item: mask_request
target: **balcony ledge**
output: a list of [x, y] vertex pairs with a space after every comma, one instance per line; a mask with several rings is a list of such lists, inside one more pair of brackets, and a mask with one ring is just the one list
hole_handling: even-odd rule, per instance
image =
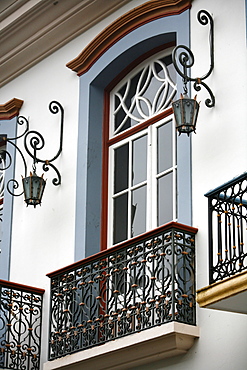
[[134, 366], [139, 366], [151, 362], [178, 355], [185, 354], [193, 345], [194, 339], [199, 337], [199, 328], [191, 325], [175, 322], [171, 322], [161, 326], [153, 328], [137, 333], [85, 350], [51, 361], [45, 363], [43, 370], [65, 369], [78, 370], [84, 368], [102, 370], [104, 369], [113, 370], [127, 369]]
[[243, 313], [247, 314], [247, 271], [238, 274], [200, 289], [197, 292], [197, 296], [196, 300], [201, 308], [208, 308], [221, 310], [230, 312]]

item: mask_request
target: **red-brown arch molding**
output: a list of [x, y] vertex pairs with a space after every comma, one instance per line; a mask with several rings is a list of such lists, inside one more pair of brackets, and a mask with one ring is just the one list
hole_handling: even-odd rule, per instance
[[117, 19], [107, 27], [94, 39], [87, 46], [78, 56], [67, 64], [66, 66], [76, 72], [79, 76], [87, 72], [96, 61], [115, 43], [130, 32], [144, 24], [159, 18], [172, 15], [180, 14], [191, 7], [191, 0], [151, 0], [133, 9]]

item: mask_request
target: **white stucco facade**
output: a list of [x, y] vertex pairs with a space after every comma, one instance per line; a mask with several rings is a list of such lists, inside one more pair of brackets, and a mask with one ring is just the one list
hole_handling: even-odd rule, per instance
[[[45, 289], [43, 315], [41, 368], [47, 360], [50, 281], [46, 274], [75, 262], [75, 250], [76, 228], [78, 224], [76, 209], [78, 190], [78, 134], [79, 110], [83, 97], [80, 93], [80, 78], [65, 65], [73, 59], [101, 32], [112, 22], [134, 8], [146, 2], [145, 0], [132, 0], [104, 18], [2, 87], [0, 93], [1, 105], [15, 97], [24, 101], [20, 114], [29, 118], [30, 129], [40, 131], [44, 137], [46, 142], [42, 157], [51, 157], [57, 152], [59, 144], [59, 118], [48, 112], [48, 103], [54, 99], [64, 106], [64, 127], [63, 150], [56, 163], [62, 177], [62, 184], [57, 187], [52, 185], [53, 173], [51, 168], [43, 177], [48, 179], [41, 207], [26, 207], [22, 197], [14, 197], [11, 242], [11, 251], [9, 280], [21, 284], [33, 286]], [[247, 103], [247, 42], [245, 0], [193, 0], [190, 11], [190, 38], [191, 48], [195, 56], [195, 64], [191, 70], [191, 76], [204, 75], [209, 66], [208, 28], [200, 25], [197, 20], [197, 14], [200, 9], [205, 9], [213, 15], [215, 36], [215, 64], [213, 72], [206, 81], [214, 93], [216, 101], [215, 107], [207, 108], [204, 103], [208, 93], [203, 89], [198, 94], [198, 101], [201, 101], [196, 134], [192, 134], [191, 144], [192, 156], [192, 226], [199, 229], [196, 238], [196, 285], [198, 290], [208, 284], [208, 226], [207, 199], [204, 194], [245, 172], [247, 167]], [[242, 370], [246, 367], [247, 329], [247, 315], [204, 309], [197, 307], [197, 325], [200, 329], [200, 337], [196, 339], [191, 349], [185, 354], [161, 360], [157, 354], [150, 363], [132, 367], [137, 370], [166, 369], [219, 370]], [[17, 153], [15, 172], [16, 179], [20, 181], [23, 170], [22, 163]], [[37, 173], [43, 173], [41, 167], [37, 166]], [[31, 159], [28, 163], [28, 172], [32, 164]], [[192, 90], [192, 95], [197, 94]]]

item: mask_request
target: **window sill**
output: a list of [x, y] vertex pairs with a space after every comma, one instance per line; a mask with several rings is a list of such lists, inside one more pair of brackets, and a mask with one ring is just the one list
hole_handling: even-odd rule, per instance
[[158, 327], [153, 328], [121, 338], [111, 342], [66, 356], [44, 364], [44, 370], [52, 370], [61, 368], [65, 369], [76, 370], [83, 368], [93, 368], [98, 370], [109, 369], [119, 370], [128, 368], [131, 366], [139, 366], [154, 361], [178, 355], [185, 354], [193, 345], [194, 339], [199, 337], [199, 329], [198, 327], [176, 322], [171, 322]]

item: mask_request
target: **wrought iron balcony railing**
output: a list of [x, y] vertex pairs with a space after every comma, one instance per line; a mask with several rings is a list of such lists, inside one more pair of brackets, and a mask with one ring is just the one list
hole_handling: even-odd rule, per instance
[[195, 325], [195, 236], [197, 229], [172, 222], [153, 231], [87, 258], [55, 272], [48, 274], [51, 279], [51, 299], [49, 353], [50, 360], [104, 343], [137, 332], [172, 321]]
[[240, 176], [217, 188], [204, 195], [208, 197], [209, 229], [209, 283], [211, 284], [215, 282], [234, 275], [246, 269], [247, 269], [247, 247], [246, 249], [247, 236], [247, 172]]
[[42, 301], [44, 290], [26, 286], [2, 280], [0, 280], [0, 369], [29, 370], [39, 369], [40, 359], [41, 335], [42, 307]]

